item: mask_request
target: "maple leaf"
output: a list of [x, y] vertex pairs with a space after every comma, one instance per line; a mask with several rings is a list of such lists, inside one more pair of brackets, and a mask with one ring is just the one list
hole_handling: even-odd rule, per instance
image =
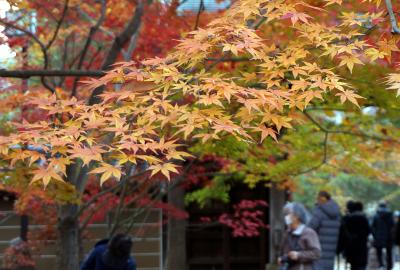
[[234, 55], [238, 55], [238, 49], [236, 45], [234, 44], [225, 44], [223, 47], [222, 51], [224, 52], [229, 51], [231, 51]]
[[360, 107], [358, 103], [357, 99], [363, 99], [363, 97], [359, 95], [354, 93], [354, 91], [350, 90], [346, 90], [342, 92], [336, 94], [336, 96], [339, 96], [340, 98], [341, 103], [343, 103], [347, 100], [354, 104], [358, 107]]
[[351, 73], [352, 73], [352, 71], [355, 63], [356, 64], [364, 64], [356, 56], [352, 55], [341, 56], [341, 63], [340, 61], [339, 66], [341, 66], [346, 65]]
[[292, 25], [295, 25], [299, 20], [305, 23], [308, 23], [308, 19], [312, 17], [311, 16], [307, 14], [299, 12], [290, 12], [283, 16], [282, 18], [290, 18]]
[[98, 167], [94, 169], [89, 173], [94, 174], [102, 174], [100, 180], [100, 185], [103, 185], [105, 181], [107, 181], [109, 178], [114, 177], [118, 180], [121, 178], [122, 173], [120, 168], [116, 166], [105, 163], [101, 162], [103, 163], [100, 163], [100, 167]]
[[66, 166], [71, 164], [73, 162], [69, 159], [64, 157], [60, 157], [56, 158], [52, 158], [48, 160], [49, 162], [49, 167], [53, 167], [56, 170], [62, 173], [66, 176]]
[[171, 152], [170, 150], [166, 156], [167, 161], [168, 160], [174, 160], [172, 159], [179, 160], [185, 161], [183, 160], [188, 157], [195, 157], [187, 152], [181, 151], [172, 150]]
[[159, 172], [161, 172], [169, 181], [170, 179], [170, 174], [171, 172], [178, 173], [178, 170], [176, 169], [178, 166], [172, 163], [162, 163], [164, 164], [153, 165], [148, 168], [151, 172], [151, 176], [153, 176]]
[[264, 125], [260, 125], [260, 126], [253, 129], [256, 131], [257, 131], [261, 132], [261, 136], [260, 143], [264, 141], [266, 137], [271, 136], [276, 142], [277, 140], [277, 135], [276, 137], [277, 132], [271, 128], [267, 127]]
[[322, 93], [321, 91], [307, 91], [298, 97], [300, 98], [298, 99], [304, 99], [304, 106], [307, 106], [311, 101], [312, 100], [316, 98], [323, 100]]
[[57, 180], [63, 182], [65, 182], [64, 181], [61, 176], [57, 173], [57, 170], [53, 167], [49, 166], [46, 168], [41, 167], [36, 170], [32, 171], [33, 177], [31, 181], [31, 183], [37, 182], [38, 181], [42, 181], [45, 187], [50, 183], [51, 179]]
[[372, 48], [370, 48], [366, 50], [365, 53], [367, 55], [370, 57], [371, 61], [375, 61], [376, 59], [380, 59], [384, 58], [387, 54], [386, 52], [377, 50], [378, 49]]
[[400, 74], [396, 73], [392, 73], [387, 76], [387, 81], [385, 82], [389, 84], [389, 85], [388, 89], [392, 89], [397, 91], [396, 95], [397, 97], [400, 96]]
[[30, 156], [29, 166], [30, 166], [35, 162], [39, 160], [44, 161], [45, 159], [45, 155], [39, 152], [35, 151], [29, 151], [29, 158]]
[[400, 50], [396, 44], [397, 44], [398, 39], [393, 37], [392, 38], [388, 40], [389, 39], [383, 38], [383, 39], [378, 41], [377, 44], [379, 48], [379, 51], [385, 52], [389, 62], [391, 61], [392, 52], [396, 52], [400, 51]]
[[326, 2], [325, 6], [327, 6], [335, 4], [341, 5], [343, 0], [324, 0], [324, 2]]
[[204, 143], [208, 141], [209, 140], [213, 140], [211, 139], [217, 140], [221, 138], [215, 133], [199, 133], [201, 134], [197, 134], [192, 137], [195, 138], [201, 138], [202, 143]]
[[71, 152], [71, 158], [78, 158], [82, 159], [84, 165], [88, 165], [92, 161], [97, 161], [101, 162], [102, 160], [102, 156], [101, 154], [106, 152], [101, 146], [83, 147], [78, 146], [68, 151], [70, 154]]

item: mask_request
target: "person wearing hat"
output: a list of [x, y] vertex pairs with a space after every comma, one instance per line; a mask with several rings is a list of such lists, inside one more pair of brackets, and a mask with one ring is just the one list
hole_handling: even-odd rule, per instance
[[131, 237], [124, 234], [117, 234], [110, 239], [105, 239], [98, 242], [88, 256], [81, 266], [81, 270], [136, 270], [136, 262], [131, 255], [130, 255], [133, 243]]
[[387, 250], [386, 251], [386, 269], [391, 270], [393, 266], [392, 248], [393, 244], [393, 236], [392, 234], [394, 226], [394, 222], [393, 213], [389, 210], [385, 201], [379, 203], [377, 211], [373, 218], [372, 225], [372, 233], [374, 241], [374, 246], [376, 250], [377, 255], [380, 269], [384, 267], [383, 258], [383, 249]]
[[281, 269], [290, 270], [315, 270], [316, 268], [315, 262], [321, 257], [321, 249], [318, 237], [315, 231], [305, 225], [307, 222], [307, 212], [302, 204], [298, 203], [290, 203], [285, 206], [284, 211], [285, 217], [284, 217], [287, 228], [286, 234], [284, 238], [281, 250], [281, 255], [279, 258], [279, 262], [281, 266]]

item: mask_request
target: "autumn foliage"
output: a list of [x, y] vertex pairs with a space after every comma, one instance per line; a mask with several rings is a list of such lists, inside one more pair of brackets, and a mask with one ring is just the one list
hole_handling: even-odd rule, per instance
[[[352, 76], [362, 65], [379, 65], [391, 71], [384, 75], [388, 88], [399, 91], [400, 77], [395, 71], [398, 54], [398, 38], [392, 34], [394, 26], [386, 17], [385, 6], [379, 1], [364, 1], [362, 6], [335, 0], [318, 1], [245, 0], [234, 3], [226, 12], [203, 27], [184, 35], [176, 33], [173, 28], [190, 30], [183, 22], [174, 21], [172, 28], [159, 34], [160, 21], [155, 22], [149, 17], [141, 30], [153, 35], [149, 39], [138, 43], [134, 61], [123, 61], [116, 64], [101, 78], [87, 80], [80, 90], [86, 93], [99, 92], [100, 102], [88, 105], [85, 95], [71, 98], [56, 91], [52, 94], [41, 94], [29, 101], [29, 108], [40, 109], [42, 119], [16, 124], [17, 132], [0, 138], [0, 153], [11, 166], [25, 166], [31, 169], [31, 181], [47, 186], [56, 181], [68, 183], [79, 188], [84, 202], [94, 194], [83, 194], [86, 186], [97, 184], [99, 194], [112, 181], [128, 182], [139, 177], [152, 181], [177, 178], [187, 173], [181, 165], [195, 154], [190, 151], [192, 145], [219, 143], [232, 138], [237, 142], [257, 147], [266, 142], [270, 144], [281, 141], [285, 133], [293, 136], [285, 142], [292, 145], [306, 120], [310, 120], [317, 128], [306, 130], [311, 138], [317, 132], [323, 131], [325, 146], [323, 153], [310, 153], [323, 157], [322, 165], [328, 161], [327, 141], [330, 134], [345, 133], [363, 137], [352, 129], [344, 132], [333, 131], [321, 125], [305, 112], [311, 105], [336, 104], [357, 107], [368, 105], [369, 96], [363, 96], [351, 83]], [[235, 207], [235, 213], [222, 216], [219, 221], [231, 227], [237, 236], [256, 236], [257, 229], [266, 225], [258, 219], [260, 212], [246, 209], [261, 206], [260, 202], [242, 202]], [[125, 14], [125, 5], [117, 1], [112, 8], [118, 16], [113, 16], [96, 35], [105, 35], [114, 28], [123, 27], [120, 20]], [[261, 174], [285, 180], [286, 175], [264, 172], [265, 167], [254, 162], [257, 174], [247, 171], [252, 177], [246, 179], [250, 186], [254, 185]], [[91, 48], [92, 62], [82, 64], [88, 68], [105, 57]], [[110, 200], [110, 207], [118, 204], [113, 194], [96, 202], [100, 205]], [[176, 11], [156, 5], [148, 9], [162, 8], [163, 16], [176, 15]], [[210, 177], [189, 177], [193, 182], [209, 184]], [[280, 166], [275, 157], [268, 153], [266, 160], [276, 168]], [[96, 11], [88, 5], [84, 5], [87, 14]], [[259, 153], [255, 150], [250, 153], [254, 161]], [[379, 140], [394, 141], [385, 134]], [[281, 151], [291, 149], [281, 145]], [[287, 155], [282, 153], [281, 160], [285, 160]], [[196, 168], [198, 174], [203, 173], [202, 169]], [[87, 216], [88, 221], [97, 216]], [[147, 56], [158, 56], [146, 60]]]

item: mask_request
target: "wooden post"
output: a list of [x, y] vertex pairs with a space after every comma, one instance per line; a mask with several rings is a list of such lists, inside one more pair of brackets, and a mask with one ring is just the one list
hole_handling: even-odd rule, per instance
[[223, 227], [223, 270], [230, 270], [230, 232], [228, 227], [224, 226]]
[[28, 216], [24, 214], [25, 215], [21, 215], [20, 220], [20, 237], [23, 241], [27, 241], [28, 237], [27, 238], [28, 232], [29, 220]]
[[269, 264], [275, 264], [278, 257], [279, 249], [281, 244], [282, 238], [284, 231], [284, 227], [282, 210], [286, 200], [285, 195], [285, 190], [280, 190], [275, 187], [270, 187], [269, 209], [270, 213], [269, 220], [270, 229], [269, 246]]

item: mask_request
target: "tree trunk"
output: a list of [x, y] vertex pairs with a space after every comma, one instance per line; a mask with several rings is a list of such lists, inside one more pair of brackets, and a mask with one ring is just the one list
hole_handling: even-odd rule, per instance
[[[168, 230], [167, 249], [167, 253], [166, 270], [186, 270], [186, 220], [182, 219], [178, 219], [173, 217], [168, 217]], [[181, 210], [185, 210], [184, 205], [184, 200], [185, 190], [179, 185], [177, 185], [168, 191], [168, 202], [173, 206]]]
[[77, 216], [78, 210], [78, 205], [69, 204], [61, 206], [59, 211], [58, 230], [58, 270], [79, 270], [80, 256], [80, 247], [79, 249], [80, 243], [79, 220]]

